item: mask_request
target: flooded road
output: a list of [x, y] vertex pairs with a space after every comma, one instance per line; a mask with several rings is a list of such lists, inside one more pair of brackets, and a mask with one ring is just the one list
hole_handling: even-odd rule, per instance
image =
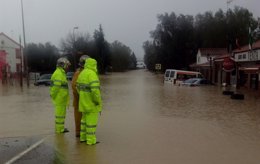
[[[151, 73], [144, 70], [137, 70], [124, 73], [115, 73], [111, 75], [101, 76], [101, 87], [104, 106], [97, 130], [97, 138], [100, 143], [94, 146], [88, 146], [75, 139], [72, 104], [68, 110], [66, 120], [66, 126], [71, 132], [61, 135], [54, 134], [54, 124], [53, 107], [50, 100], [48, 87], [41, 86], [37, 87], [33, 86], [21, 88], [12, 86], [0, 88], [0, 163], [6, 162], [21, 151], [39, 140], [44, 139], [44, 143], [15, 162], [16, 163], [52, 163], [91, 163], [95, 164], [134, 163], [150, 163], [217, 164], [229, 164], [233, 163], [240, 164], [258, 164], [260, 160], [260, 98], [258, 93], [241, 90], [245, 95], [245, 100], [234, 100], [222, 94], [222, 88], [217, 86], [195, 87], [174, 86], [163, 83], [161, 75]], [[18, 143], [27, 143], [23, 145]]]

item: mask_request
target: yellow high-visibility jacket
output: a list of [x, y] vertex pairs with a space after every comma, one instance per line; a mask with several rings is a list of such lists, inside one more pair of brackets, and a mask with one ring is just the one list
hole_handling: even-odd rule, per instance
[[53, 104], [57, 106], [68, 106], [69, 104], [69, 96], [68, 83], [67, 79], [66, 74], [63, 68], [59, 67], [57, 67], [51, 78], [51, 81], [50, 94]]
[[102, 102], [100, 90], [100, 82], [97, 73], [97, 63], [95, 59], [89, 58], [85, 61], [84, 69], [79, 75], [77, 81], [77, 88], [79, 95], [79, 110], [80, 112], [97, 113], [101, 111], [102, 109]]

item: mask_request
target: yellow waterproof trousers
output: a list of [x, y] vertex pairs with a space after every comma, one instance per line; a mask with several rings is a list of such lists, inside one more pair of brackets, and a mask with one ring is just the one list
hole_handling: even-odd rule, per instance
[[66, 112], [66, 106], [55, 106], [55, 129], [56, 133], [63, 133], [64, 131], [64, 127]]
[[86, 144], [91, 145], [97, 144], [96, 143], [96, 129], [98, 121], [98, 113], [82, 113], [81, 123], [80, 140], [82, 142], [86, 141]]

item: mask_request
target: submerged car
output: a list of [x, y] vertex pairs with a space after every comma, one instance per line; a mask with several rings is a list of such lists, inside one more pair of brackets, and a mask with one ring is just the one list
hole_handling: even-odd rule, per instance
[[67, 72], [67, 74], [66, 75], [68, 80], [72, 80], [74, 73], [75, 72]]
[[49, 86], [51, 83], [51, 78], [52, 74], [43, 74], [38, 78], [40, 79], [36, 80], [37, 81], [33, 84], [36, 86], [42, 85]]
[[187, 86], [201, 86], [208, 85], [212, 85], [212, 84], [209, 80], [202, 78], [190, 78], [190, 79], [183, 81], [182, 85]]

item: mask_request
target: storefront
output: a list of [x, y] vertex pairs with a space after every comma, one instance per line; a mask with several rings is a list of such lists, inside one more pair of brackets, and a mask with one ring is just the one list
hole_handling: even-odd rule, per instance
[[239, 87], [243, 87], [254, 90], [258, 90], [260, 86], [260, 77], [259, 79], [260, 73], [260, 39], [259, 41], [253, 44], [252, 50], [249, 50], [248, 46], [246, 47], [244, 47], [239, 50], [235, 50], [234, 53], [234, 57], [237, 67], [237, 83]]
[[235, 67], [235, 63], [233, 59], [230, 54], [226, 54], [215, 58], [214, 61], [214, 82], [219, 85], [236, 85], [236, 76]]
[[242, 67], [240, 63], [240, 66], [238, 70], [238, 84], [241, 88], [242, 87], [248, 88], [254, 90], [258, 90], [260, 85], [259, 79], [260, 71], [260, 65]]

